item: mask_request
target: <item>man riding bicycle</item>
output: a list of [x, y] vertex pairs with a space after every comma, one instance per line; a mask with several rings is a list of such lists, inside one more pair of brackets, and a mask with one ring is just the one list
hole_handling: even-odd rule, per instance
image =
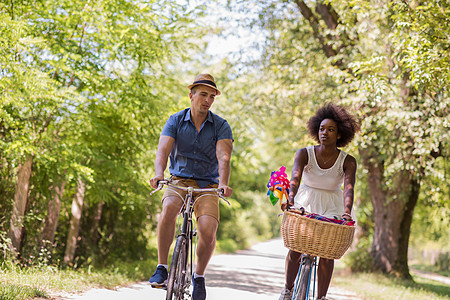
[[[230, 161], [233, 145], [232, 131], [226, 120], [211, 112], [209, 110], [215, 99], [220, 93], [216, 86], [213, 76], [206, 74], [199, 74], [188, 88], [190, 89], [191, 106], [169, 117], [161, 133], [155, 161], [155, 176], [149, 181], [152, 187], [157, 189], [157, 182], [164, 179], [164, 174], [170, 154], [170, 173], [175, 185], [190, 186], [195, 188], [216, 187], [223, 190], [223, 196], [228, 197], [232, 195], [232, 189], [228, 186], [231, 166]], [[197, 250], [197, 265], [192, 279], [193, 285], [192, 300], [206, 300], [206, 293], [204, 276], [207, 265], [215, 249], [216, 235], [219, 222], [219, 195], [211, 194], [202, 197], [195, 203], [194, 210], [197, 220], [197, 228], [199, 235]], [[168, 187], [165, 192], [162, 199], [162, 210], [158, 224], [158, 266], [153, 275], [149, 280], [150, 284], [156, 287], [165, 285], [168, 277], [168, 257], [171, 244], [174, 239], [176, 218], [182, 206], [184, 195]]]

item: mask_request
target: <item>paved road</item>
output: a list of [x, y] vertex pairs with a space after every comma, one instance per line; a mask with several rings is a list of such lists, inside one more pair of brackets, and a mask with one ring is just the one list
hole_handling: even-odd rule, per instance
[[424, 271], [418, 270], [411, 268], [410, 269], [410, 273], [413, 275], [429, 279], [443, 283], [448, 286], [450, 286], [450, 277], [448, 277], [433, 273]]
[[[239, 300], [243, 299], [250, 300], [277, 300], [284, 284], [284, 261], [287, 250], [284, 246], [281, 239], [277, 239], [258, 244], [247, 250], [241, 251], [234, 254], [220, 255], [213, 256], [207, 270], [206, 278], [207, 300]], [[144, 282], [116, 290], [98, 289], [94, 289], [78, 295], [67, 295], [57, 299], [76, 300], [98, 300], [103, 299], [114, 300], [118, 299], [126, 300], [130, 299], [135, 300], [161, 300], [165, 299], [165, 291], [151, 288], [148, 283]], [[328, 299], [333, 300], [356, 300], [361, 299], [349, 292], [337, 289], [332, 286], [329, 291]]]

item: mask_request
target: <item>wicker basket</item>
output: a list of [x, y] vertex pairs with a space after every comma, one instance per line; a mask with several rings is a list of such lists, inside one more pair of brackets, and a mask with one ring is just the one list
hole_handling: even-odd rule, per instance
[[315, 256], [331, 259], [337, 259], [341, 258], [351, 245], [355, 230], [354, 226], [343, 225], [332, 223], [322, 221], [305, 217], [297, 213], [286, 211], [285, 210], [281, 226], [281, 232], [285, 247], [296, 252], [305, 253]]

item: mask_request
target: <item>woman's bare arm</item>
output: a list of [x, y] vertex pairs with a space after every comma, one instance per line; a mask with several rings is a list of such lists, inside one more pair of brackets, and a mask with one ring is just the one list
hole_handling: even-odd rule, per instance
[[292, 206], [294, 203], [294, 198], [297, 193], [301, 180], [303, 171], [308, 162], [308, 154], [306, 148], [302, 148], [297, 151], [295, 156], [291, 179], [290, 183], [289, 202]]
[[345, 159], [343, 167], [344, 173], [344, 213], [350, 215], [353, 206], [354, 196], [354, 188], [356, 179], [356, 175], [357, 165], [356, 160], [353, 156], [347, 155]]

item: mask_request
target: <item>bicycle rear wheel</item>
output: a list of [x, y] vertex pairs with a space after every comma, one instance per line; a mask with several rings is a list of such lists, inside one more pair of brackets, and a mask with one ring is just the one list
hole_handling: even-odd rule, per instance
[[190, 279], [187, 278], [187, 270], [186, 270], [188, 254], [186, 244], [186, 238], [183, 236], [178, 236], [176, 242], [173, 254], [172, 259], [169, 275], [167, 286], [167, 293], [166, 300], [180, 300], [185, 299], [185, 291], [186, 281]]
[[298, 282], [298, 287], [296, 291], [297, 291], [295, 296], [294, 299], [299, 300], [306, 300], [309, 295], [309, 291], [311, 274], [312, 266], [313, 262], [313, 258], [307, 255], [302, 258], [301, 263], [301, 267], [300, 274]]

